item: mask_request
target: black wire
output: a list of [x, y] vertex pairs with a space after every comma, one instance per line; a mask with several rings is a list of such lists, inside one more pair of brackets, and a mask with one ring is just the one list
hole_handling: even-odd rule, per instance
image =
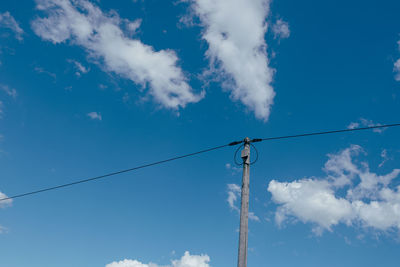
[[259, 154], [257, 148], [251, 143], [249, 144], [252, 146], [256, 153], [256, 158], [252, 163], [251, 161], [250, 165], [253, 165], [257, 162], [259, 158]]
[[[236, 141], [225, 145], [215, 147], [192, 153], [163, 160], [139, 166], [132, 168], [114, 172], [107, 174], [73, 182], [52, 187], [42, 189], [21, 194], [16, 195], [9, 197], [0, 199], [0, 202], [17, 198], [23, 197], [48, 191], [53, 190], [88, 182], [101, 179], [108, 177], [117, 175], [152, 166], [192, 156], [220, 149], [225, 147], [238, 145], [243, 143], [245, 141]], [[318, 132], [285, 136], [264, 138], [262, 139], [255, 139], [251, 140], [251, 143], [283, 139], [295, 138], [300, 137], [321, 135], [339, 133], [357, 131], [373, 129], [385, 128], [394, 127], [400, 126], [400, 122], [399, 124], [391, 124], [351, 129], [336, 130], [323, 132]], [[236, 155], [241, 146], [236, 150], [235, 155]], [[258, 151], [257, 153], [257, 160], [258, 158]], [[254, 164], [255, 162], [251, 163]]]
[[[237, 148], [234, 154], [234, 162], [237, 166], [241, 166], [245, 163], [239, 163], [237, 160], [237, 153], [238, 153], [240, 149], [244, 147], [244, 144], [243, 144]], [[256, 158], [252, 163], [251, 161], [250, 165], [254, 165], [258, 160], [259, 158], [259, 154], [257, 149], [250, 141], [250, 146], [255, 150], [256, 154]]]
[[275, 137], [271, 137], [260, 139], [253, 139], [256, 140], [252, 142], [268, 141], [294, 138], [310, 136], [323, 135], [329, 134], [340, 133], [358, 131], [374, 129], [388, 128], [392, 127], [396, 127], [400, 126], [400, 123], [397, 124], [390, 124], [378, 126], [374, 126], [358, 128], [350, 129], [335, 130], [322, 132], [318, 132], [301, 134], [285, 136]]
[[180, 159], [189, 157], [219, 149], [230, 146], [235, 145], [232, 143], [230, 144], [224, 145], [211, 148], [196, 152], [163, 160], [147, 164], [119, 171], [114, 172], [99, 176], [90, 178], [69, 183], [47, 188], [42, 189], [21, 194], [16, 195], [9, 197], [0, 199], [0, 202], [13, 199], [27, 196], [44, 192], [58, 189], [75, 185], [92, 181], [102, 179], [104, 178], [121, 174], [152, 166]]
[[239, 163], [237, 160], [237, 154], [239, 150], [243, 147], [244, 147], [244, 144], [243, 144], [237, 148], [234, 154], [234, 163], [238, 166], [244, 165], [242, 164], [244, 163]]

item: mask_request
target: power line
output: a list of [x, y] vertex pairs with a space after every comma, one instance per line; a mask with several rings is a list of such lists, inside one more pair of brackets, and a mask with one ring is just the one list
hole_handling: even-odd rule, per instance
[[400, 123], [396, 123], [398, 124], [390, 124], [373, 126], [357, 128], [349, 129], [333, 130], [331, 131], [317, 132], [300, 134], [284, 136], [274, 137], [270, 137], [259, 139], [253, 139], [252, 142], [271, 141], [275, 140], [288, 139], [295, 138], [312, 136], [323, 135], [340, 133], [344, 133], [358, 131], [378, 129], [388, 128], [395, 127], [399, 127]]
[[197, 155], [209, 152], [220, 149], [225, 147], [232, 146], [231, 144], [223, 145], [203, 150], [196, 152], [174, 157], [168, 159], [155, 162], [135, 167], [106, 174], [77, 181], [56, 186], [46, 188], [38, 190], [20, 194], [0, 199], [0, 202], [13, 199], [27, 196], [44, 192], [58, 189], [75, 185], [89, 182], [109, 177], [137, 170], [153, 166], [181, 159]]
[[[77, 181], [60, 185], [29, 192], [16, 195], [5, 198], [0, 199], [0, 202], [27, 196], [71, 186], [89, 182], [133, 171], [157, 165], [201, 154], [224, 148], [230, 146], [235, 146], [244, 142], [245, 141], [236, 141], [228, 144], [223, 145], [210, 148], [196, 152], [174, 157], [168, 159], [155, 162], [131, 168], [110, 173]], [[396, 124], [391, 124], [358, 128], [350, 129], [335, 130], [329, 131], [308, 133], [292, 135], [275, 137], [271, 137], [259, 139], [253, 139], [249, 142], [253, 143], [256, 142], [278, 140], [311, 136], [323, 135], [339, 133], [344, 133], [358, 131], [396, 127], [400, 126], [400, 123]]]

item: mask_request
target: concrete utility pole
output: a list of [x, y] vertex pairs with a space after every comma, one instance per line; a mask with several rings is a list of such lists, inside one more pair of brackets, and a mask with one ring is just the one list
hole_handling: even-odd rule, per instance
[[242, 189], [241, 192], [241, 202], [240, 225], [239, 242], [238, 259], [238, 267], [247, 267], [247, 257], [248, 235], [248, 223], [249, 201], [249, 188], [250, 176], [249, 178], [250, 170], [250, 139], [246, 138], [244, 141], [244, 149], [242, 150], [241, 157], [243, 161]]

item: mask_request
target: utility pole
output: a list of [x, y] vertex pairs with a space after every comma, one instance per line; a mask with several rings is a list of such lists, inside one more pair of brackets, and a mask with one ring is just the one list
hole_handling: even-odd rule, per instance
[[248, 235], [248, 224], [249, 202], [249, 189], [250, 175], [249, 177], [250, 171], [250, 144], [251, 140], [247, 137], [244, 141], [244, 147], [241, 153], [241, 157], [243, 161], [242, 189], [241, 190], [241, 201], [240, 224], [239, 242], [238, 259], [238, 267], [247, 267], [247, 257]]

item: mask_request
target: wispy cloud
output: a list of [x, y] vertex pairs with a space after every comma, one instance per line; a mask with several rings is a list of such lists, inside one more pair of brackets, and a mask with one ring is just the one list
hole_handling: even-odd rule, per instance
[[249, 212], [248, 216], [249, 220], [260, 222], [260, 220], [258, 216], [256, 216], [254, 212]]
[[56, 79], [56, 74], [46, 70], [44, 68], [36, 66], [35, 68], [34, 66], [34, 71], [40, 74], [44, 74], [49, 76], [52, 77], [55, 81]]
[[234, 175], [238, 174], [242, 172], [242, 169], [231, 165], [230, 163], [226, 163], [225, 166], [225, 168], [230, 171], [231, 171], [231, 174]]
[[[364, 119], [366, 118], [362, 118], [357, 122], [353, 122], [349, 124], [347, 128], [349, 129], [353, 129], [361, 127], [369, 127], [380, 126], [383, 124], [373, 122], [372, 120]], [[376, 128], [378, 129], [373, 129], [373, 132], [380, 133], [384, 132], [386, 130], [383, 128]]]
[[145, 264], [140, 262], [136, 260], [130, 260], [126, 259], [122, 261], [116, 262], [111, 263], [106, 265], [106, 267], [210, 267], [209, 263], [211, 258], [207, 255], [192, 255], [188, 252], [185, 252], [181, 259], [177, 260], [173, 260], [170, 265], [163, 265], [163, 266], [152, 263]]
[[13, 31], [15, 35], [16, 38], [21, 41], [24, 38], [22, 37], [24, 32], [12, 15], [7, 11], [8, 12], [0, 13], [0, 27], [7, 28]]
[[75, 71], [76, 69], [75, 75], [79, 77], [83, 74], [89, 73], [90, 69], [86, 67], [81, 63], [77, 61], [72, 59], [69, 59], [66, 61], [74, 65]]
[[[0, 202], [0, 209], [3, 209], [11, 206], [13, 201], [11, 200], [13, 199], [9, 199], [1, 201]], [[7, 229], [4, 227], [0, 225], [0, 234], [5, 233]], [[7, 198], [8, 196], [5, 194], [1, 192], [0, 193], [0, 200], [3, 199]]]
[[[6, 94], [11, 97], [15, 99], [17, 96], [17, 91], [15, 89], [8, 87], [10, 86], [0, 84], [0, 91], [4, 92]], [[2, 119], [4, 114], [4, 105], [2, 101], [0, 101], [0, 119]], [[1, 141], [1, 137], [0, 139]]]
[[[33, 31], [43, 39], [55, 43], [60, 43], [70, 40], [70, 44], [77, 45], [84, 48], [92, 58], [99, 60], [102, 67], [107, 71], [113, 72], [134, 82], [144, 88], [148, 87], [150, 95], [163, 107], [174, 109], [185, 106], [190, 103], [198, 102], [204, 94], [195, 94], [189, 85], [185, 76], [178, 64], [178, 58], [175, 52], [171, 50], [165, 50], [155, 51], [153, 47], [145, 44], [139, 40], [128, 37], [121, 26], [124, 22], [116, 12], [105, 14], [95, 5], [88, 1], [84, 0], [36, 0], [38, 9], [49, 15], [43, 18], [38, 18], [32, 22]], [[140, 26], [137, 22], [131, 29]]]
[[[231, 209], [237, 211], [239, 214], [240, 210], [236, 203], [240, 198], [241, 192], [241, 188], [239, 185], [233, 184], [228, 184], [227, 187], [228, 190], [227, 191], [228, 194], [227, 201]], [[260, 221], [259, 217], [254, 214], [254, 212], [249, 212], [249, 219], [255, 221]]]
[[4, 105], [2, 101], [0, 101], [0, 119], [2, 119], [4, 114]]
[[[11, 206], [13, 201], [11, 200], [13, 199], [8, 199], [6, 200], [0, 201], [0, 208], [4, 208], [9, 207]], [[0, 193], [0, 199], [4, 199], [8, 197], [7, 195], [1, 192]]]
[[142, 21], [143, 20], [139, 19], [132, 21], [126, 19], [122, 20], [125, 22], [126, 28], [129, 34], [132, 36], [138, 33], [139, 29], [141, 25]]
[[275, 216], [277, 224], [281, 224], [289, 218], [294, 217], [305, 223], [312, 223], [314, 232], [321, 235], [324, 230], [332, 231], [332, 227], [341, 223], [351, 226], [361, 226], [384, 231], [392, 229], [400, 229], [400, 187], [392, 185], [392, 181], [400, 175], [400, 169], [395, 169], [388, 173], [383, 175], [371, 172], [368, 163], [364, 162], [358, 164], [353, 160], [364, 150], [359, 146], [353, 145], [337, 154], [328, 155], [329, 159], [325, 165], [326, 177], [320, 178], [305, 178], [290, 182], [281, 182], [274, 180], [269, 183], [268, 190], [272, 195], [272, 199], [278, 206]]
[[100, 113], [96, 112], [91, 112], [86, 115], [91, 118], [93, 120], [97, 120], [101, 121], [102, 119], [102, 115]]
[[378, 167], [380, 168], [383, 167], [386, 162], [392, 159], [390, 156], [389, 158], [388, 151], [387, 149], [383, 149], [381, 153], [382, 162], [380, 163]]
[[[193, 14], [198, 17], [203, 28], [202, 37], [209, 44], [206, 56], [210, 61], [211, 73], [215, 74], [221, 82], [224, 89], [231, 92], [231, 98], [236, 101], [239, 100], [250, 110], [254, 112], [257, 118], [267, 121], [269, 116], [275, 93], [271, 84], [273, 80], [274, 71], [269, 65], [269, 61], [266, 48], [267, 46], [264, 37], [268, 27], [266, 19], [270, 12], [270, 0], [217, 0], [213, 1], [199, 0], [184, 0], [181, 2], [187, 2], [191, 4], [189, 14]], [[185, 21], [191, 21], [186, 18]]]
[[10, 88], [10, 87], [6, 85], [1, 85], [0, 83], [0, 90], [4, 92], [9, 96], [13, 97], [15, 99], [17, 96], [17, 92], [14, 88]]
[[227, 201], [231, 209], [238, 210], [239, 210], [237, 206], [236, 207], [236, 202], [238, 198], [239, 196], [240, 198], [241, 189], [238, 185], [234, 184], [229, 184], [227, 185], [228, 191], [228, 196]]
[[282, 39], [289, 38], [290, 34], [290, 30], [288, 22], [283, 21], [282, 19], [278, 19], [272, 27], [272, 30], [274, 34], [274, 38], [277, 39]]
[[[398, 59], [394, 64], [395, 79], [396, 81], [400, 81], [400, 59]], [[398, 41], [398, 48], [400, 52], [400, 41]]]
[[394, 65], [395, 79], [396, 81], [400, 81], [400, 59], [396, 61]]

